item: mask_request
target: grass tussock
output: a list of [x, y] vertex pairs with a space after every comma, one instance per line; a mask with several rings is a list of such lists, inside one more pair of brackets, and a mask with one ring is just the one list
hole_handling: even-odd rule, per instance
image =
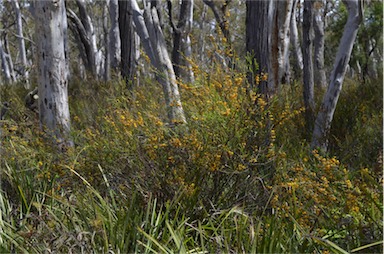
[[165, 108], [160, 88], [145, 79], [130, 92], [122, 82], [71, 82], [69, 90], [73, 140], [76, 146], [61, 153], [50, 146], [44, 134], [40, 132], [37, 115], [24, 107], [22, 101], [25, 91], [16, 87], [1, 87], [2, 98], [12, 98], [11, 110], [6, 119], [1, 121], [1, 173], [2, 191], [0, 195], [0, 252], [70, 252], [77, 253], [104, 252], [123, 253], [136, 252], [149, 253], [153, 252], [208, 253], [216, 252], [249, 253], [339, 253], [382, 252], [382, 128], [382, 111], [377, 108], [382, 101], [382, 82], [373, 81], [363, 86], [351, 80], [342, 93], [333, 124], [330, 153], [325, 155], [309, 149], [306, 137], [300, 86], [284, 87], [280, 94], [268, 101], [248, 88], [245, 73], [237, 71], [226, 72], [221, 67], [206, 73], [194, 66], [196, 80], [195, 84], [179, 83], [188, 122], [187, 126], [167, 124]]

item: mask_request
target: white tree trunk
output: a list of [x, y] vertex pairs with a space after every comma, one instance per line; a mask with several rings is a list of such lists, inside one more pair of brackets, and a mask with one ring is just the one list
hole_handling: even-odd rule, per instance
[[21, 65], [21, 72], [25, 79], [25, 83], [24, 86], [26, 89], [30, 89], [29, 77], [28, 64], [26, 54], [25, 43], [23, 35], [22, 15], [21, 14], [19, 5], [18, 0], [14, 0], [12, 1], [14, 12], [15, 10], [16, 20], [17, 34], [19, 45], [19, 54]]
[[299, 36], [296, 18], [297, 2], [298, 4], [299, 0], [294, 0], [292, 7], [292, 11], [290, 25], [290, 33], [291, 31], [290, 37], [294, 59], [294, 65], [293, 69], [295, 74], [295, 78], [296, 78], [300, 77], [303, 69], [303, 61], [302, 52], [300, 44]]
[[187, 36], [184, 43], [185, 47], [185, 52], [187, 77], [187, 81], [191, 83], [192, 83], [195, 81], [193, 69], [191, 64], [192, 58], [192, 49], [190, 35], [187, 35]]
[[109, 5], [109, 12], [111, 24], [110, 26], [109, 37], [109, 51], [111, 66], [112, 69], [116, 70], [120, 67], [121, 55], [121, 48], [120, 35], [118, 19], [119, 14], [118, 5], [118, 0], [110, 0]]
[[6, 83], [11, 83], [13, 81], [12, 78], [9, 65], [7, 60], [6, 58], [6, 54], [3, 48], [2, 41], [0, 38], [0, 55], [2, 63], [1, 62], [2, 69], [4, 73], [5, 84]]
[[192, 50], [192, 46], [190, 36], [191, 30], [192, 32], [193, 20], [193, 10], [194, 2], [195, 1], [191, 0], [191, 5], [189, 9], [188, 10], [187, 24], [186, 25], [188, 29], [188, 33], [187, 35], [184, 43], [185, 47], [185, 56], [187, 60], [186, 63], [187, 73], [188, 81], [192, 83], [195, 81], [194, 76], [193, 69], [191, 64]]
[[198, 26], [201, 32], [200, 33], [198, 37], [199, 59], [201, 63], [205, 62], [206, 56], [206, 54], [200, 54], [200, 52], [205, 52], [205, 48], [204, 31], [204, 26], [206, 22], [206, 18], [208, 9], [208, 6], [205, 4], [204, 3], [200, 21], [198, 22]]
[[345, 0], [344, 3], [347, 7], [348, 11], [348, 18], [339, 46], [329, 84], [328, 89], [323, 99], [323, 101], [315, 123], [311, 144], [311, 148], [318, 148], [326, 152], [328, 145], [328, 136], [339, 96], [341, 91], [343, 82], [357, 33], [360, 24], [363, 16], [363, 10], [362, 3], [358, 0]]
[[108, 17], [107, 12], [108, 14], [108, 9], [109, 1], [107, 1], [107, 3], [103, 8], [103, 29], [104, 49], [104, 58], [103, 73], [104, 81], [109, 81], [111, 78], [111, 68], [110, 41], [108, 25]]
[[324, 18], [325, 6], [325, 0], [318, 0], [314, 2], [313, 15], [314, 40], [314, 80], [317, 87], [325, 88], [327, 84], [326, 81], [326, 75], [324, 67], [324, 39], [325, 41], [324, 32], [324, 22], [325, 16]]
[[16, 76], [13, 63], [12, 56], [11, 56], [8, 44], [7, 35], [5, 35], [4, 38], [3, 50], [5, 54], [4, 55], [7, 63], [8, 69], [10, 73], [11, 80], [12, 82], [16, 82]]
[[271, 67], [270, 79], [275, 89], [279, 89], [281, 83], [289, 83], [289, 73], [286, 72], [286, 67], [289, 60], [289, 52], [290, 30], [290, 25], [293, 0], [286, 0], [284, 1], [277, 1], [274, 3], [274, 7], [271, 32], [270, 34], [271, 38], [271, 52], [270, 59], [271, 63], [270, 67]]
[[59, 0], [41, 1], [35, 0], [35, 22], [36, 40], [38, 60], [38, 87], [40, 122], [42, 126], [49, 134], [53, 136], [54, 140], [60, 142], [67, 140], [70, 129], [70, 119], [68, 103], [67, 86], [67, 72], [65, 54], [65, 48], [64, 37], [65, 33], [64, 22], [65, 11], [64, 0]]
[[97, 78], [101, 77], [102, 69], [101, 62], [102, 64], [102, 59], [101, 52], [99, 52], [97, 46], [96, 35], [92, 21], [87, 11], [85, 4], [85, 0], [76, 0], [77, 5], [79, 10], [79, 17], [70, 9], [68, 9], [68, 16], [74, 24], [70, 27], [75, 29], [74, 33], [75, 32], [79, 38], [78, 45], [82, 45], [79, 50], [81, 51], [85, 51], [86, 54], [82, 53], [84, 59], [83, 60], [86, 65], [86, 69], [93, 75]]
[[161, 28], [159, 19], [156, 8], [149, 5], [151, 4], [146, 4], [144, 8], [144, 12], [141, 11], [136, 1], [137, 0], [132, 1], [133, 18], [136, 28], [144, 47], [146, 53], [149, 57], [153, 66], [156, 68], [156, 79], [162, 86], [164, 93], [169, 121], [172, 123], [186, 123], [186, 120], [181, 102], [180, 96], [172, 63], [167, 50], [164, 36]]

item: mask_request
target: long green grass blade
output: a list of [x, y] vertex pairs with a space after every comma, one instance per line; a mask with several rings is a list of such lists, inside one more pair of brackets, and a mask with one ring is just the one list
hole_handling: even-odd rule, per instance
[[380, 241], [372, 243], [356, 248], [352, 250], [351, 249], [351, 253], [357, 252], [371, 247], [376, 246], [381, 244], [382, 246], [384, 242], [383, 240]]
[[156, 245], [160, 250], [161, 251], [164, 253], [172, 253], [172, 251], [166, 247], [164, 246], [153, 237], [147, 233], [139, 227], [137, 227], [137, 230], [141, 233], [150, 241]]

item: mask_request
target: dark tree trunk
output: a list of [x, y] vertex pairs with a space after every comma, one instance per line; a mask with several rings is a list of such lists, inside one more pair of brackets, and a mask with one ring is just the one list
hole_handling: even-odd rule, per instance
[[175, 25], [172, 16], [172, 1], [168, 0], [168, 8], [170, 21], [173, 31], [173, 40], [172, 61], [174, 68], [175, 74], [177, 78], [185, 77], [186, 81], [193, 82], [193, 73], [191, 69], [191, 65], [186, 58], [190, 47], [191, 47], [190, 42], [189, 34], [191, 30], [193, 13], [193, 1], [189, 0], [182, 0], [180, 6], [179, 21], [177, 25]]
[[312, 26], [313, 16], [313, 5], [311, 0], [304, 0], [303, 25], [303, 79], [304, 87], [303, 92], [305, 108], [306, 124], [308, 134], [312, 132], [314, 121], [314, 110], [315, 106], [314, 99], [314, 78], [313, 69], [312, 46], [313, 30]]
[[252, 87], [258, 86], [260, 94], [269, 94], [269, 89], [267, 80], [262, 81], [259, 83], [256, 82], [256, 75], [260, 75], [262, 73], [268, 73], [269, 69], [269, 62], [270, 44], [268, 34], [269, 36], [269, 16], [272, 1], [256, 1], [248, 0], [246, 3], [246, 49], [252, 62], [250, 63], [248, 77], [249, 82]]
[[135, 71], [136, 66], [135, 59], [135, 37], [133, 25], [132, 12], [131, 1], [118, 1], [119, 17], [119, 26], [121, 46], [121, 74], [123, 78], [126, 82], [129, 89], [131, 89], [133, 84], [134, 84], [133, 79]]

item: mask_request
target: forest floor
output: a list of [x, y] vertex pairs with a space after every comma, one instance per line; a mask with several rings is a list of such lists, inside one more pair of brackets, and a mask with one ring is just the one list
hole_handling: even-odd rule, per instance
[[[71, 81], [69, 91], [73, 146], [60, 152], [39, 128], [38, 114], [24, 107], [23, 98], [27, 92], [18, 86], [4, 86], [0, 87], [1, 97], [10, 99], [10, 112], [1, 123], [1, 135], [0, 252], [74, 252], [129, 253], [133, 252], [228, 253], [383, 253], [383, 225], [382, 118], [383, 92], [382, 80], [372, 80], [363, 84], [356, 80], [346, 80], [339, 100], [331, 130], [328, 154], [309, 149], [310, 136], [305, 128], [301, 85], [298, 83], [283, 87], [280, 92], [268, 101], [247, 88], [245, 73], [226, 73], [218, 68], [207, 77], [205, 73], [197, 74], [195, 84], [180, 83], [181, 96], [188, 121], [187, 125], [168, 124], [161, 89], [151, 84], [151, 80], [144, 80], [132, 91], [128, 91], [123, 82]], [[320, 102], [323, 91], [316, 91]]]

